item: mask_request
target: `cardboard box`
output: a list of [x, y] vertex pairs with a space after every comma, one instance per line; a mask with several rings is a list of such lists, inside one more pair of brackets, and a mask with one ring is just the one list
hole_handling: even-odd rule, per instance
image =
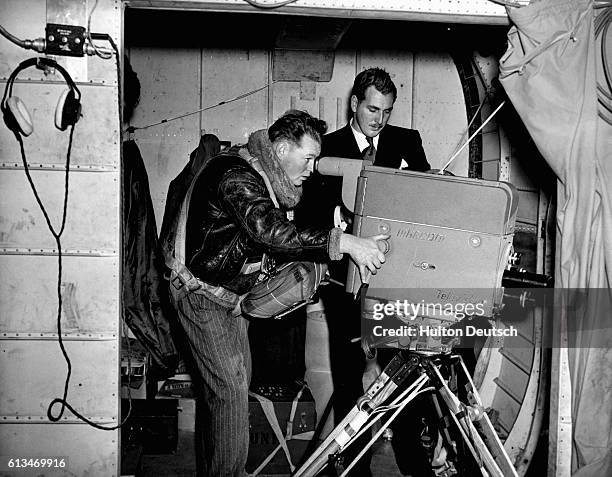
[[[277, 424], [282, 437], [286, 437], [290, 426], [291, 438], [286, 441], [292, 464], [296, 466], [300, 463], [309, 444], [316, 425], [316, 417], [315, 404], [310, 391], [303, 383], [288, 383], [290, 384], [265, 385], [251, 390], [249, 398], [249, 425], [250, 443], [246, 469], [250, 473], [254, 472], [280, 444], [273, 429], [273, 424]], [[283, 449], [279, 448], [273, 457], [264, 468], [260, 470], [260, 474], [290, 474], [291, 470], [287, 457]], [[266, 415], [262, 406], [262, 399], [265, 406], [272, 406], [276, 422], [272, 424]], [[291, 415], [294, 399], [300, 393], [293, 416]], [[292, 417], [292, 422], [288, 427], [288, 421]]]

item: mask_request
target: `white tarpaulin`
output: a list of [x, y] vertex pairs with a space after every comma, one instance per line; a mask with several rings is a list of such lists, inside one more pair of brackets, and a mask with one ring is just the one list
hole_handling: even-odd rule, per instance
[[593, 1], [584, 0], [540, 0], [522, 8], [507, 8], [513, 25], [508, 34], [509, 45], [500, 65], [500, 81], [543, 156], [559, 178], [557, 226], [556, 288], [585, 289], [587, 312], [577, 317], [567, 315], [569, 320], [585, 320], [572, 328], [581, 330], [570, 339], [568, 354], [572, 394], [571, 412], [572, 432], [571, 474], [575, 476], [612, 476], [612, 344], [604, 331], [612, 326], [612, 312], [609, 308], [610, 285], [612, 276], [612, 127], [598, 116], [597, 87], [599, 52], [595, 42]]

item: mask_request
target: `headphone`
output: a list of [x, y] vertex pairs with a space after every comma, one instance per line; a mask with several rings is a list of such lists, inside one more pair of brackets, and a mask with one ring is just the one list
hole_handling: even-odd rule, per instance
[[56, 69], [62, 75], [68, 87], [60, 96], [55, 111], [55, 126], [62, 131], [76, 124], [80, 117], [81, 109], [81, 94], [78, 88], [66, 70], [54, 60], [43, 57], [31, 58], [20, 63], [18, 67], [12, 72], [7, 82], [0, 107], [7, 127], [17, 135], [29, 136], [33, 131], [33, 125], [31, 117], [25, 105], [21, 99], [12, 95], [13, 85], [18, 74], [22, 71], [33, 66], [39, 67], [43, 66]]

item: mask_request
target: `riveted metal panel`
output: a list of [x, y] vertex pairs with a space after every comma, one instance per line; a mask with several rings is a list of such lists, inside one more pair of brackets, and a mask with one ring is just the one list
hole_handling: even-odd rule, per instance
[[[273, 87], [273, 107], [272, 120], [276, 119], [289, 109], [296, 109], [305, 110], [314, 116], [323, 119], [328, 123], [328, 127], [330, 132], [344, 125], [347, 121], [348, 105], [350, 90], [355, 74], [355, 51], [340, 51], [336, 53], [334, 69], [331, 81], [327, 82], [278, 82]], [[311, 85], [314, 89], [314, 98], [309, 98], [301, 93], [304, 84]]]
[[500, 166], [500, 159], [491, 159], [484, 162], [482, 168], [482, 179], [489, 180], [499, 180]]
[[[94, 172], [84, 172], [70, 174], [67, 221], [62, 239], [62, 247], [83, 250], [104, 250], [117, 252], [119, 245], [119, 190], [118, 173]], [[54, 249], [57, 245], [48, 228], [23, 171], [17, 170], [2, 170], [0, 174], [0, 247], [14, 247], [35, 249]], [[59, 230], [63, 207], [64, 185], [64, 174], [59, 171], [32, 171], [31, 175], [55, 229]]]
[[499, 163], [500, 159], [500, 140], [499, 135], [497, 129], [489, 129], [489, 130], [482, 132], [482, 142], [483, 152], [482, 154], [483, 160], [489, 162], [494, 160]]
[[[57, 256], [0, 255], [0, 302], [3, 310], [0, 322], [0, 332], [35, 333], [57, 333], [57, 295], [56, 291], [57, 275]], [[63, 298], [62, 328], [65, 333], [108, 333], [117, 332], [116, 318], [119, 314], [119, 282], [118, 278], [119, 266], [119, 257], [82, 257], [68, 256], [63, 258], [62, 270]]]
[[[499, 64], [497, 59], [492, 55], [484, 57], [478, 52], [474, 52], [473, 56], [474, 62], [474, 66], [478, 69], [479, 77], [485, 83], [487, 91], [493, 87], [493, 81], [498, 77], [499, 71]], [[482, 88], [482, 83], [478, 85]]]
[[[45, 37], [45, 23], [50, 22], [74, 25], [86, 27], [88, 15], [94, 5], [92, 1], [86, 2], [75, 0], [48, 0], [47, 2], [39, 0], [3, 0], [0, 4], [0, 16], [4, 28], [10, 33], [22, 40], [32, 40]], [[67, 69], [75, 81], [117, 85], [117, 75], [114, 66], [116, 60], [106, 60], [93, 56], [84, 58], [80, 57], [54, 57], [58, 62]], [[119, 47], [120, 21], [114, 21], [121, 7], [120, 0], [98, 0], [98, 4], [93, 14], [91, 22], [91, 31], [110, 34]], [[0, 79], [7, 79], [14, 67], [27, 58], [44, 55], [34, 50], [26, 50], [6, 40], [0, 52]], [[25, 77], [40, 79], [44, 75], [33, 68], [24, 73]], [[95, 44], [110, 50], [110, 42], [99, 40]]]
[[[498, 129], [484, 128], [488, 131], [482, 133], [482, 175], [482, 179], [499, 180], [500, 166], [501, 162], [500, 155], [500, 138], [498, 133]], [[491, 121], [494, 122], [495, 118]]]
[[[418, 71], [413, 69], [413, 52], [392, 50], [337, 50], [333, 75], [330, 82], [278, 82], [271, 85], [272, 97], [270, 102], [266, 89], [238, 101], [223, 105], [202, 113], [201, 131], [216, 134], [220, 139], [240, 143], [245, 142], [250, 132], [265, 127], [268, 119], [274, 120], [290, 108], [303, 109], [325, 120], [330, 132], [346, 124], [350, 91], [356, 73], [363, 68], [381, 64], [393, 75], [399, 91], [391, 123], [420, 130], [426, 152], [433, 166], [441, 165], [460, 143], [467, 126], [467, 121], [461, 86], [454, 64], [449, 55], [430, 55], [419, 60]], [[132, 124], [142, 125], [196, 110], [199, 99], [197, 72], [201, 60], [201, 104], [205, 108], [265, 85], [269, 78], [268, 53], [262, 50], [222, 49], [204, 49], [200, 58], [199, 51], [188, 49], [133, 48], [130, 52], [131, 61], [141, 80], [142, 96]], [[135, 136], [146, 164], [158, 227], [161, 222], [168, 183], [182, 169], [199, 138], [197, 115], [135, 132]], [[467, 175], [468, 152], [466, 148], [449, 169], [458, 175]], [[413, 89], [416, 98], [420, 98], [420, 108], [413, 99]], [[413, 74], [417, 75], [417, 82], [413, 83]]]
[[[0, 4], [0, 16], [3, 27], [11, 34], [21, 39], [33, 39], [45, 36], [46, 6], [45, 1], [27, 0], [2, 0]], [[24, 60], [39, 54], [33, 50], [25, 50], [3, 37], [0, 52], [0, 79], [7, 79], [15, 67]], [[38, 79], [43, 74], [32, 68], [23, 73], [25, 78], [34, 74]]]
[[[267, 11], [278, 13], [290, 13], [328, 15], [346, 15], [350, 13], [353, 18], [366, 18], [375, 16], [379, 18], [407, 18], [411, 19], [444, 21], [442, 17], [448, 17], [456, 21], [491, 23], [507, 23], [506, 10], [501, 6], [487, 0], [386, 0], [382, 2], [378, 0], [301, 0], [284, 7], [272, 9]], [[262, 11], [255, 7], [248, 5], [242, 0], [128, 0], [128, 4], [132, 6], [167, 8], [200, 9], [208, 8], [227, 11]], [[272, 6], [278, 4], [278, 0], [260, 0], [260, 4]]]
[[106, 476], [111, 477], [119, 475], [117, 464], [117, 431], [109, 432], [95, 429], [89, 426], [78, 424], [32, 424], [25, 426], [18, 424], [0, 424], [0, 453], [5, 456], [14, 455], [49, 456], [68, 456], [68, 469], [48, 470], [36, 469], [35, 474], [25, 471], [10, 475], [29, 476], [60, 476], [83, 477]]
[[510, 395], [517, 403], [521, 403], [528, 383], [529, 373], [527, 373], [506, 357], [505, 356], [499, 376], [495, 379], [496, 383]]
[[[81, 86], [82, 100], [82, 118], [75, 125], [70, 163], [75, 166], [104, 166], [118, 170], [119, 162], [118, 147], [119, 142], [117, 89], [113, 87], [93, 86]], [[28, 81], [19, 81], [14, 85], [13, 95], [21, 98], [32, 117], [34, 131], [30, 136], [23, 138], [25, 152], [29, 164], [34, 166], [40, 164], [65, 164], [69, 140], [69, 129], [65, 131], [58, 130], [55, 125], [55, 111], [59, 97], [67, 87], [61, 80], [61, 74], [49, 75], [44, 84]], [[0, 129], [0, 163], [9, 164], [22, 164], [22, 159], [19, 144], [10, 130], [3, 125]], [[49, 84], [51, 77], [55, 82]], [[28, 69], [25, 73], [36, 69]]]
[[539, 199], [539, 194], [537, 191], [521, 190], [519, 188], [519, 195], [520, 197], [517, 215], [517, 220], [533, 224], [537, 224]]
[[[202, 54], [202, 106], [207, 107], [262, 87], [268, 83], [268, 52], [264, 50], [238, 49], [205, 49]], [[229, 140], [233, 143], [246, 143], [250, 132], [267, 127], [267, 107], [268, 91], [265, 89], [243, 99], [216, 108], [202, 113], [202, 128], [207, 132], [215, 134], [221, 139]]]
[[[4, 125], [0, 129], [0, 318], [2, 330], [0, 336], [0, 455], [68, 456], [68, 471], [47, 475], [118, 475], [118, 431], [103, 432], [79, 422], [67, 410], [61, 423], [52, 425], [46, 417], [47, 404], [55, 397], [61, 397], [67, 368], [53, 332], [56, 308], [55, 294], [57, 266], [56, 244], [48, 230], [23, 171], [18, 143]], [[64, 342], [72, 360], [72, 379], [68, 399], [78, 410], [100, 422], [117, 423], [119, 412], [119, 259], [120, 227], [119, 117], [116, 61], [91, 57], [81, 58], [57, 57], [57, 61], [67, 69], [82, 93], [83, 116], [76, 125], [71, 160], [68, 215], [62, 246], [71, 256], [65, 258], [62, 282], [65, 293], [64, 333], [74, 326]], [[54, 225], [58, 229], [63, 206], [64, 175], [61, 169], [65, 161], [69, 134], [55, 129], [54, 114], [59, 96], [66, 87], [60, 75], [29, 68], [20, 75], [13, 91], [24, 101], [33, 119], [34, 133], [23, 141], [34, 181]], [[0, 15], [3, 27], [21, 40], [44, 37], [47, 20], [84, 26], [94, 2], [78, 0], [7, 0], [0, 2]], [[92, 31], [111, 34], [121, 48], [121, 4], [116, 0], [99, 0], [92, 21]], [[0, 86], [4, 87], [7, 78], [20, 61], [42, 55], [5, 41], [0, 43]], [[101, 333], [75, 333], [87, 328]], [[46, 474], [36, 468], [36, 476]]]
[[[461, 85], [457, 70], [450, 56], [442, 53], [420, 53], [415, 56], [413, 122], [413, 128], [420, 131], [427, 158], [433, 168], [442, 167], [453, 154], [467, 139], [467, 123], [466, 108]], [[466, 147], [447, 169], [456, 175], [468, 177], [468, 151]]]
[[[141, 98], [130, 124], [137, 126], [147, 125], [187, 113], [196, 111], [201, 107], [200, 96], [201, 85], [200, 70], [200, 49], [134, 48], [130, 50], [130, 62], [141, 83]], [[180, 119], [137, 131], [133, 136], [137, 143], [146, 166], [157, 226], [161, 226], [168, 184], [182, 169], [188, 161], [190, 152], [197, 147], [200, 137], [200, 114], [196, 113]]]
[[[0, 353], [3, 363], [0, 369], [0, 380], [3, 384], [0, 390], [0, 416], [22, 416], [25, 420], [29, 416], [35, 420], [41, 416], [46, 416], [48, 404], [54, 399], [62, 396], [67, 367], [58, 343], [53, 341], [0, 340]], [[75, 409], [86, 417], [93, 417], [108, 420], [117, 415], [117, 397], [119, 364], [116, 339], [107, 341], [65, 341], [65, 347], [72, 364], [72, 372], [69, 389], [68, 400]], [[66, 410], [65, 417], [69, 419], [75, 419], [70, 412]], [[61, 405], [53, 408], [56, 415]]]
[[541, 181], [540, 174], [542, 173], [537, 169], [542, 167], [542, 161], [541, 157], [533, 157], [537, 154], [537, 150], [528, 155], [524, 152], [513, 148], [511, 158], [511, 168], [510, 175], [512, 183], [519, 189], [524, 189], [536, 192], [539, 190], [538, 180]]
[[314, 98], [309, 100], [300, 94], [301, 82], [280, 82], [273, 85], [273, 104], [272, 119], [274, 120], [288, 110], [294, 108], [305, 110], [311, 114], [326, 121], [328, 126], [328, 133], [346, 125], [348, 119], [350, 90], [356, 73], [356, 55], [355, 50], [337, 50], [335, 55], [334, 68], [331, 81], [311, 83], [315, 91]]
[[[91, 19], [91, 31], [93, 32], [109, 34], [114, 40], [121, 55], [121, 43], [120, 39], [122, 26], [120, 21], [117, 21], [117, 17], [122, 8], [122, 4], [121, 0], [99, 0]], [[96, 56], [89, 56], [87, 59], [87, 80], [95, 84], [117, 85], [116, 57], [113, 54], [113, 58], [108, 60], [102, 59]], [[112, 50], [111, 44], [105, 40], [96, 40], [95, 44], [108, 50]], [[90, 0], [87, 3], [88, 14], [93, 7], [94, 2]]]
[[[46, 0], [46, 24], [53, 24], [79, 26], [85, 26], [87, 22], [87, 2], [78, 2], [71, 0]], [[64, 64], [69, 71], [71, 71], [75, 81], [87, 81], [87, 63], [78, 57], [67, 56], [63, 58]]]
[[363, 50], [361, 53], [361, 70], [376, 66], [384, 68], [390, 75], [396, 85], [397, 91], [397, 99], [393, 106], [393, 111], [389, 123], [395, 125], [410, 128], [412, 128], [413, 102], [413, 76], [414, 58], [412, 52], [403, 50]]
[[517, 336], [515, 337], [509, 337], [505, 338], [504, 345], [505, 345], [501, 352], [504, 357], [512, 362], [525, 373], [529, 374], [531, 371], [534, 355], [534, 350], [535, 350], [533, 342], [527, 340], [521, 336]]
[[[490, 407], [494, 410], [499, 413], [494, 423], [497, 431], [498, 427], [504, 432], [497, 432], [501, 435], [507, 435], [512, 428], [517, 416], [520, 411], [521, 403], [516, 401], [511, 395], [507, 393], [508, 389], [500, 387], [496, 377], [495, 382], [498, 384], [493, 401]], [[502, 368], [509, 365], [507, 360], [503, 360]]]

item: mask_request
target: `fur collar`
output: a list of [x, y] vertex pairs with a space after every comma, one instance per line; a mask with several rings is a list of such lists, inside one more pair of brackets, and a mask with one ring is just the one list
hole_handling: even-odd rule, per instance
[[251, 134], [249, 138], [247, 147], [249, 154], [258, 158], [262, 166], [272, 185], [273, 190], [280, 205], [287, 209], [293, 209], [300, 201], [302, 194], [302, 187], [294, 185], [281, 167], [280, 161], [273, 149], [266, 130], [260, 130]]

